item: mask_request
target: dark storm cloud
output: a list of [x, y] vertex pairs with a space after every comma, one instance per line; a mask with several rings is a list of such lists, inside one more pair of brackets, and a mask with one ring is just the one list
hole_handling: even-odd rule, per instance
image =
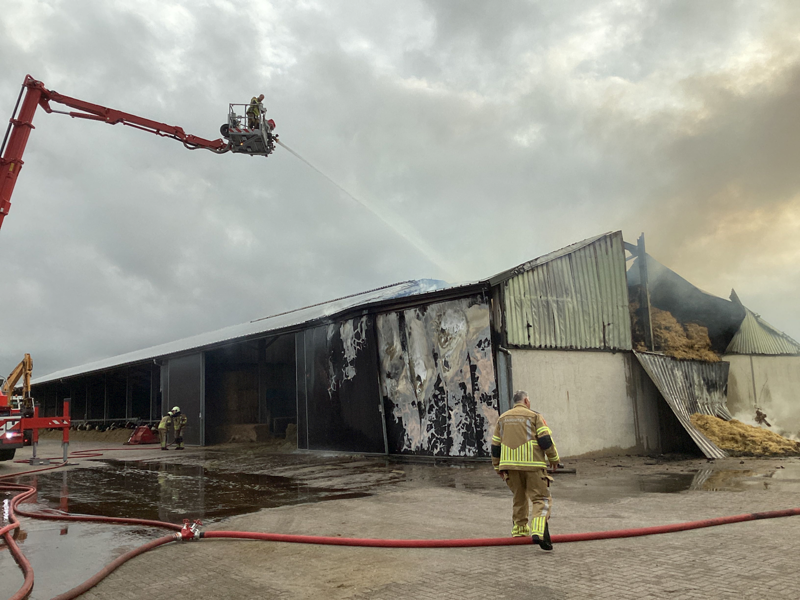
[[[653, 255], [712, 292], [725, 295], [729, 282], [769, 320], [800, 337], [800, 323], [792, 304], [758, 295], [758, 290], [781, 281], [783, 293], [796, 296], [800, 287], [787, 250], [758, 243], [771, 230], [788, 240], [787, 215], [798, 214], [796, 157], [797, 9], [790, 3], [652, 2], [374, 2], [262, 3], [254, 19], [252, 3], [26, 2], [9, 1], [0, 18], [0, 105], [9, 113], [26, 71], [63, 93], [183, 127], [188, 132], [214, 140], [229, 104], [262, 92], [283, 141], [396, 226], [394, 230], [281, 148], [267, 160], [184, 150], [178, 143], [133, 130], [38, 113], [11, 210], [0, 236], [6, 281], [14, 281], [3, 320], [2, 364], [13, 365], [24, 351], [33, 352], [39, 374], [400, 280], [423, 277], [478, 278], [602, 231], [623, 228], [629, 240], [646, 230]], [[446, 275], [435, 262], [457, 263], [457, 276]], [[754, 231], [743, 231], [741, 222], [761, 223]]]

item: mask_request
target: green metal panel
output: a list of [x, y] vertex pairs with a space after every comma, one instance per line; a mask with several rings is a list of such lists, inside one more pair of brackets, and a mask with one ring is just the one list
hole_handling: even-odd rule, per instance
[[769, 324], [760, 317], [745, 307], [746, 315], [739, 328], [726, 349], [726, 354], [765, 355], [800, 355], [800, 344], [786, 334], [778, 330]]
[[495, 278], [495, 282], [504, 286], [504, 300], [506, 315], [506, 337], [509, 345], [520, 347], [560, 349], [593, 349], [632, 350], [624, 246], [621, 232], [613, 232], [589, 239], [522, 265]]

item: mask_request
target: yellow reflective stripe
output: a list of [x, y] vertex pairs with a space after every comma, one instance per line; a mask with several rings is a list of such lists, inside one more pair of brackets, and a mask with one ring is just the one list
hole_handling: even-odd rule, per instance
[[514, 524], [512, 528], [512, 536], [518, 537], [525, 536], [530, 536], [530, 530], [527, 525], [520, 525]]
[[496, 442], [498, 443], [494, 445], [500, 444], [502, 440], [501, 439], [501, 438], [495, 435], [493, 435], [492, 440], [492, 442]]
[[521, 446], [513, 449], [501, 444], [500, 468], [507, 466], [546, 468], [546, 464], [543, 460], [542, 452], [538, 447], [536, 440], [531, 440]]
[[554, 443], [553, 446], [549, 449], [552, 450], [555, 455], [554, 457], [550, 459], [552, 463], [553, 462], [557, 462], [559, 459], [559, 455], [555, 445]]
[[541, 537], [544, 535], [544, 531], [546, 523], [546, 517], [536, 517], [532, 519], [530, 530], [532, 535], [537, 535]]
[[520, 462], [502, 461], [497, 468], [497, 470], [501, 470], [507, 467], [522, 467], [543, 468], [547, 468], [546, 462]]
[[537, 435], [541, 435], [544, 433], [551, 435], [551, 431], [547, 426], [543, 426], [536, 430]]

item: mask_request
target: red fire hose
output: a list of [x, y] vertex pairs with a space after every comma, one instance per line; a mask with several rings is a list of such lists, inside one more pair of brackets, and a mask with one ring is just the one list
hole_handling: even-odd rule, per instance
[[[183, 539], [237, 539], [292, 543], [391, 548], [449, 548], [528, 545], [533, 543], [531, 537], [518, 537], [450, 539], [394, 539], [350, 538], [233, 531], [206, 531], [195, 534], [184, 535]], [[180, 525], [150, 520], [61, 514], [57, 512], [41, 513], [22, 511], [17, 507], [35, 493], [35, 488], [17, 484], [0, 484], [0, 489], [21, 492], [10, 501], [10, 524], [4, 527], [0, 531], [23, 572], [25, 579], [24, 585], [10, 600], [21, 600], [29, 594], [33, 585], [33, 572], [29, 563], [14, 542], [11, 532], [20, 526], [14, 512], [33, 518], [130, 524], [181, 530]], [[552, 535], [553, 544], [583, 541], [632, 537], [676, 532], [749, 521], [800, 515], [800, 508], [736, 515], [660, 526], [606, 531]], [[87, 591], [128, 560], [156, 547], [181, 539], [181, 532], [153, 540], [119, 557], [84, 583], [58, 596], [54, 600], [70, 600]], [[44, 470], [39, 470], [13, 474], [13, 476]], [[188, 532], [185, 525], [182, 533]], [[58, 468], [61, 464], [47, 469]]]
[[120, 566], [132, 558], [147, 551], [176, 540], [176, 536], [174, 534], [155, 539], [124, 554], [119, 557], [93, 576], [78, 586], [68, 591], [53, 598], [52, 600], [70, 600], [84, 593], [96, 585], [103, 579]]
[[[199, 534], [201, 539], [218, 538], [243, 539], [295, 543], [348, 546], [397, 548], [446, 548], [527, 545], [532, 544], [532, 537], [518, 537], [450, 539], [393, 539], [349, 538], [232, 531], [206, 531]], [[675, 532], [756, 520], [800, 515], [800, 508], [745, 514], [651, 527], [570, 534], [554, 534], [550, 540], [554, 543], [563, 543], [642, 536]]]
[[[23, 572], [24, 580], [22, 587], [9, 600], [22, 600], [28, 596], [32, 590], [34, 582], [34, 574], [30, 563], [16, 543], [12, 532], [21, 526], [16, 514], [45, 519], [92, 521], [119, 523], [163, 527], [180, 530], [180, 526], [165, 522], [130, 519], [67, 515], [55, 513], [33, 513], [20, 509], [19, 505], [23, 503], [36, 493], [36, 488], [28, 485], [2, 482], [2, 480], [55, 469], [65, 466], [67, 462], [61, 462], [57, 464], [41, 468], [23, 471], [0, 476], [0, 491], [18, 492], [9, 503], [8, 516], [9, 524], [0, 529], [0, 535], [8, 547], [11, 554]], [[73, 458], [85, 458], [101, 456], [103, 450], [128, 450], [117, 448], [76, 451], [69, 456]], [[175, 539], [173, 535], [170, 540]]]

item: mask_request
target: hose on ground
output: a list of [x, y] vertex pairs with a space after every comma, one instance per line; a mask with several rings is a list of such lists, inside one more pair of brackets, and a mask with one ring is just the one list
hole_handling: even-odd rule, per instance
[[[533, 543], [530, 537], [473, 538], [459, 539], [391, 539], [331, 537], [236, 531], [206, 531], [199, 534], [200, 539], [228, 539], [347, 546], [394, 548], [454, 548], [529, 545]], [[651, 527], [570, 534], [552, 535], [553, 544], [573, 542], [632, 537], [682, 531], [756, 520], [800, 515], [800, 508], [745, 514]], [[151, 541], [121, 556], [82, 584], [58, 596], [53, 600], [72, 600], [96, 585], [125, 562], [149, 550], [179, 539], [175, 533]], [[155, 523], [159, 526], [180, 529], [177, 525], [154, 521], [68, 515], [72, 520], [83, 520], [148, 524]], [[45, 518], [63, 518], [67, 515], [45, 515]], [[40, 513], [28, 513], [35, 518], [41, 518]]]
[[112, 562], [107, 565], [100, 571], [90, 578], [79, 585], [66, 592], [55, 597], [51, 600], [71, 600], [81, 595], [96, 585], [120, 566], [129, 560], [145, 552], [168, 543], [176, 541], [178, 538], [173, 534], [155, 539], [128, 552], [122, 555]]
[[[529, 545], [533, 544], [532, 537], [475, 538], [455, 539], [396, 539], [352, 538], [235, 531], [205, 531], [198, 534], [199, 539], [227, 539], [346, 546], [397, 548], [454, 548]], [[32, 518], [124, 524], [182, 530], [179, 525], [153, 520], [66, 514], [57, 511], [41, 512], [26, 511], [19, 508], [20, 504], [25, 503], [36, 491], [34, 487], [18, 484], [0, 482], [0, 489], [19, 492], [9, 503], [9, 524], [0, 530], [1, 534], [23, 572], [25, 580], [23, 585], [11, 600], [23, 600], [33, 588], [33, 569], [14, 541], [12, 532], [19, 527], [18, 514]], [[554, 544], [585, 541], [633, 537], [677, 532], [743, 522], [800, 515], [800, 508], [744, 514], [650, 527], [568, 534], [558, 534], [551, 536]], [[151, 541], [128, 552], [118, 558], [82, 584], [56, 597], [56, 600], [71, 600], [94, 586], [125, 562], [149, 550], [180, 539], [179, 534], [172, 534]], [[0, 479], [57, 468], [66, 463], [49, 467], [5, 476]], [[83, 454], [99, 452], [91, 449]]]
[[[30, 486], [0, 481], [0, 491], [18, 492], [8, 504], [8, 518], [9, 524], [0, 529], [0, 533], [8, 548], [23, 573], [24, 579], [23, 584], [19, 590], [9, 600], [21, 600], [27, 597], [33, 588], [34, 576], [32, 566], [17, 544], [13, 534], [20, 526], [16, 513], [17, 506], [35, 494], [37, 488]], [[58, 465], [1, 476], [0, 480], [12, 477], [54, 469], [63, 466], [65, 462]]]
[[[8, 524], [0, 528], [0, 536], [5, 542], [15, 560], [23, 573], [24, 579], [23, 584], [15, 594], [11, 596], [11, 600], [21, 600], [27, 597], [32, 591], [34, 582], [34, 574], [31, 564], [17, 544], [13, 534], [19, 529], [20, 525], [17, 514], [34, 518], [57, 520], [73, 520], [141, 525], [181, 530], [180, 526], [171, 523], [134, 519], [81, 516], [61, 514], [56, 512], [44, 513], [35, 513], [20, 509], [19, 505], [26, 502], [30, 497], [36, 494], [36, 488], [28, 485], [4, 482], [4, 480], [31, 474], [36, 474], [66, 466], [66, 461], [57, 464], [36, 469], [11, 473], [0, 476], [0, 491], [16, 492], [15, 496], [8, 503]], [[78, 451], [69, 454], [71, 458], [88, 458], [102, 455], [102, 451], [109, 450], [125, 450], [129, 448], [106, 448]]]
[[[402, 548], [444, 548], [529, 545], [533, 543], [531, 537], [474, 538], [458, 539], [391, 539], [351, 538], [231, 531], [205, 531], [200, 534], [201, 539], [218, 538], [256, 540], [278, 542], [365, 547]], [[568, 534], [551, 535], [552, 544], [633, 537], [677, 532], [756, 520], [794, 516], [800, 516], [800, 508], [745, 514], [651, 527]]]

